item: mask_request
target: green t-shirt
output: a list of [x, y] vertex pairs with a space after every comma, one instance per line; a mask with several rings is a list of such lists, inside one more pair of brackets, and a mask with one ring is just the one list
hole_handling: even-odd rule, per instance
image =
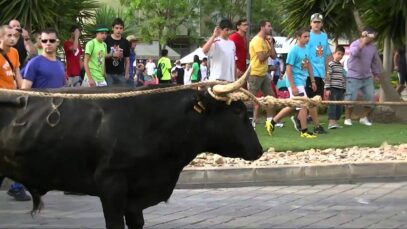
[[105, 64], [105, 58], [107, 54], [107, 46], [105, 42], [99, 42], [96, 38], [86, 43], [85, 54], [89, 56], [90, 56], [88, 65], [93, 80], [97, 82], [102, 82], [105, 80], [104, 76], [105, 70], [104, 72]]
[[169, 58], [167, 57], [161, 57], [158, 62], [157, 65], [158, 66], [161, 62], [161, 66], [163, 76], [162, 76], [161, 80], [170, 80], [171, 78], [170, 70], [172, 66], [171, 67], [171, 62]]
[[192, 66], [192, 70], [191, 79], [193, 81], [197, 81], [198, 79], [198, 75], [199, 67], [198, 63], [194, 62]]

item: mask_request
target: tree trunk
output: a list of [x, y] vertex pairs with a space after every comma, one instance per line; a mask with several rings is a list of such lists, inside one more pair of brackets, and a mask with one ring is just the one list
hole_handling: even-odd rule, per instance
[[[383, 74], [385, 75], [389, 75], [391, 74], [392, 64], [391, 42], [391, 41], [390, 37], [387, 36], [384, 41], [383, 58]], [[385, 101], [386, 101], [386, 96], [382, 87], [380, 89], [380, 102]]]
[[[383, 96], [380, 101], [401, 101], [401, 97], [400, 96], [390, 82], [390, 74], [386, 72], [384, 68], [380, 58], [378, 54], [376, 54], [376, 60], [379, 64], [381, 72], [382, 72], [379, 76], [379, 78], [381, 86], [381, 90], [383, 90]], [[391, 107], [390, 105], [391, 108], [394, 112], [397, 119], [397, 121], [406, 122], [407, 122], [407, 106], [395, 106]]]
[[362, 21], [359, 13], [357, 9], [356, 10], [356, 6], [354, 6], [353, 13], [354, 19], [356, 23], [357, 27], [359, 31], [359, 32], [363, 32], [362, 31], [364, 27], [364, 25]]

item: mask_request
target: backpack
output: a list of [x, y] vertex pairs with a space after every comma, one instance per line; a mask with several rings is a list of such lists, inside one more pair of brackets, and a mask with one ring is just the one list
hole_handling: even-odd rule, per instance
[[163, 77], [163, 73], [162, 68], [163, 64], [161, 63], [159, 63], [157, 67], [156, 75], [158, 79], [161, 79]]

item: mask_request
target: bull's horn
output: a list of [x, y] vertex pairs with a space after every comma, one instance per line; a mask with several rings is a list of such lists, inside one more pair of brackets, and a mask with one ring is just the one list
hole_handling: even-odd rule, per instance
[[212, 89], [213, 93], [220, 95], [218, 94], [226, 94], [236, 90], [243, 86], [244, 83], [246, 82], [249, 75], [250, 69], [250, 65], [249, 65], [245, 73], [236, 81], [228, 84], [222, 85], [214, 85]]

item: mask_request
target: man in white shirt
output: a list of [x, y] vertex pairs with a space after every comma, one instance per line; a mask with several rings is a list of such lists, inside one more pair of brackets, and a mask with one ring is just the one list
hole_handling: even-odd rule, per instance
[[214, 30], [213, 34], [202, 48], [204, 53], [209, 56], [210, 62], [210, 73], [209, 80], [223, 80], [231, 82], [235, 81], [235, 63], [236, 49], [235, 45], [233, 41], [229, 40], [229, 36], [231, 33], [233, 25], [229, 19], [223, 19], [219, 24]]
[[207, 63], [207, 59], [208, 58], [204, 57], [201, 64], [200, 65], [201, 77], [201, 81], [204, 81], [208, 80], [208, 74]]
[[156, 65], [153, 61], [151, 57], [150, 57], [147, 62], [145, 66], [147, 77], [144, 79], [147, 81], [151, 81], [153, 78], [154, 70], [156, 69]]

